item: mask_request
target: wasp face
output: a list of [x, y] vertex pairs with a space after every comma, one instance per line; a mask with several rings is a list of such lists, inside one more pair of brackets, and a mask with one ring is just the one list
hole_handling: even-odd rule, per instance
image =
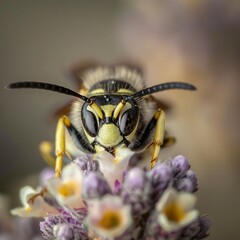
[[[134, 68], [123, 65], [111, 66], [94, 66], [87, 68], [81, 68], [74, 73], [74, 77], [81, 90], [77, 92], [65, 87], [53, 84], [41, 82], [18, 82], [7, 85], [7, 88], [11, 89], [20, 88], [31, 88], [48, 90], [72, 96], [78, 99], [67, 106], [61, 111], [63, 115], [58, 122], [56, 134], [56, 147], [55, 151], [57, 156], [56, 167], [56, 173], [60, 176], [63, 156], [65, 152], [65, 128], [67, 129], [75, 145], [81, 152], [92, 153], [99, 152], [105, 150], [114, 154], [116, 147], [120, 145], [124, 145], [134, 151], [140, 151], [154, 143], [154, 150], [151, 161], [151, 169], [157, 160], [160, 149], [160, 145], [164, 142], [164, 122], [165, 118], [164, 111], [155, 109], [156, 105], [153, 100], [149, 95], [158, 92], [173, 89], [196, 90], [195, 86], [185, 83], [178, 82], [162, 83], [151, 87], [145, 88], [142, 73], [139, 69]], [[69, 150], [75, 151], [69, 144]]]
[[128, 102], [121, 108], [119, 113], [115, 113], [119, 104], [123, 98], [123, 96], [109, 95], [104, 95], [102, 96], [92, 97], [91, 99], [96, 105], [92, 107], [91, 103], [84, 103], [81, 112], [83, 125], [85, 133], [89, 141], [96, 149], [103, 148], [108, 151], [114, 151], [115, 147], [121, 144], [128, 146], [130, 142], [133, 138], [137, 129], [139, 121], [139, 108], [134, 100]]

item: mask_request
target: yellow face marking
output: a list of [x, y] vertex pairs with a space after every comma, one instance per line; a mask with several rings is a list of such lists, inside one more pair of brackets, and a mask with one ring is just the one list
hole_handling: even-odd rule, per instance
[[104, 124], [99, 130], [99, 131], [97, 139], [99, 143], [103, 146], [109, 147], [114, 146], [115, 146], [120, 143], [123, 139], [118, 128], [118, 127], [113, 124]]
[[83, 129], [85, 134], [90, 144], [91, 143], [94, 141], [95, 137], [90, 136], [84, 128]]
[[96, 89], [90, 92], [89, 93], [89, 94], [93, 95], [97, 94], [95, 95], [100, 94], [104, 94], [105, 93], [104, 89]]
[[95, 149], [97, 153], [100, 152], [104, 151], [105, 150], [102, 146], [96, 145], [95, 144]]
[[90, 105], [91, 108], [96, 112], [97, 116], [101, 119], [103, 119], [103, 114], [101, 108], [94, 102], [93, 101]]
[[124, 107], [126, 103], [123, 99], [116, 107], [113, 114], [113, 118], [116, 119], [119, 115], [120, 112]]
[[118, 93], [125, 94], [133, 94], [133, 91], [129, 90], [130, 89], [126, 89], [122, 88], [124, 89], [120, 89], [116, 92]]
[[114, 105], [104, 105], [100, 107], [102, 108], [102, 109], [105, 114], [106, 117], [111, 117], [114, 110], [116, 106]]

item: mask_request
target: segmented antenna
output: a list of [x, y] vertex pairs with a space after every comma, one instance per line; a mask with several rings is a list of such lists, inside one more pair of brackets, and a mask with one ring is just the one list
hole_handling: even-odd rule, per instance
[[36, 89], [40, 89], [52, 91], [68, 95], [76, 97], [81, 99], [86, 102], [91, 102], [91, 100], [85, 96], [82, 95], [72, 90], [58, 85], [42, 82], [15, 82], [17, 83], [12, 83], [7, 86], [6, 88], [10, 89], [29, 88]]
[[158, 92], [173, 89], [193, 90], [196, 90], [196, 88], [194, 85], [186, 83], [180, 82], [169, 82], [167, 83], [162, 83], [158, 85], [157, 85], [147, 88], [135, 93], [134, 94], [129, 96], [125, 99], [126, 101], [140, 97], [141, 97], [152, 94]]

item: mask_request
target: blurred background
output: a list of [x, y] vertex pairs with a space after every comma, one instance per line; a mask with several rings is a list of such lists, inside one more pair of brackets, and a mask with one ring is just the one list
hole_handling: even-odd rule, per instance
[[170, 91], [154, 95], [172, 106], [167, 115], [167, 128], [170, 134], [177, 137], [176, 145], [161, 152], [161, 158], [169, 158], [178, 154], [186, 155], [199, 179], [198, 207], [202, 213], [208, 213], [213, 223], [209, 239], [239, 239], [240, 192], [240, 163], [239, 159], [240, 149], [239, 105], [240, 101], [240, 3], [236, 0], [225, 1], [215, 0], [176, 0], [160, 1], [154, 0], [120, 1], [102, 0], [83, 1], [43, 0], [39, 1], [23, 0], [1, 0], [0, 5], [0, 86], [1, 102], [0, 147], [1, 151], [0, 176], [0, 219], [8, 215], [7, 207], [18, 205], [18, 191], [20, 187], [27, 184], [33, 186], [37, 184], [36, 176], [42, 168], [46, 166], [39, 153], [38, 146], [42, 140], [54, 141], [56, 123], [57, 119], [50, 118], [56, 108], [69, 101], [70, 97], [42, 91], [27, 90], [7, 91], [3, 87], [14, 81], [45, 81], [73, 88], [68, 70], [79, 62], [91, 59], [107, 63], [122, 61], [133, 62], [142, 66], [145, 73], [147, 86], [167, 81], [184, 81], [193, 83], [198, 87], [198, 92]]

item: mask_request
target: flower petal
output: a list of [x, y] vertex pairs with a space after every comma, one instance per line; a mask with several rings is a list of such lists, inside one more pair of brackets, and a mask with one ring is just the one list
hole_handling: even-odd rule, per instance
[[65, 166], [62, 172], [62, 179], [60, 178], [55, 177], [50, 179], [46, 181], [46, 186], [50, 193], [52, 195], [56, 198], [57, 202], [61, 205], [66, 205], [72, 208], [79, 208], [84, 206], [82, 199], [82, 174], [79, 168], [76, 164], [70, 164], [66, 166]]
[[156, 207], [159, 214], [158, 218], [158, 222], [162, 228], [169, 232], [178, 230], [179, 229], [186, 226], [196, 219], [198, 216], [198, 211], [196, 210], [192, 210], [196, 201], [196, 197], [192, 194], [187, 192], [178, 192], [174, 189], [172, 188], [168, 188], [158, 202]]
[[117, 196], [106, 195], [101, 199], [91, 200], [88, 211], [87, 222], [89, 228], [99, 236], [105, 239], [113, 239], [122, 235], [132, 224], [131, 209], [129, 205], [124, 205], [121, 198]]
[[111, 187], [112, 191], [114, 189], [114, 185], [117, 179], [121, 184], [123, 180], [123, 172], [127, 169], [131, 156], [135, 153], [130, 150], [131, 149], [120, 147], [118, 149], [117, 147], [115, 154], [115, 159], [113, 155], [106, 151], [96, 154], [96, 158], [99, 162], [100, 170], [101, 171]]
[[82, 173], [79, 168], [76, 164], [72, 163], [73, 164], [69, 164], [64, 167], [62, 171], [62, 180], [64, 181], [71, 180], [75, 180], [79, 182], [80, 184], [82, 181]]
[[158, 211], [162, 211], [164, 207], [166, 204], [171, 202], [175, 200], [177, 196], [177, 191], [172, 188], [167, 188], [169, 189], [166, 189], [163, 195], [159, 201], [158, 202], [156, 207]]
[[27, 201], [29, 200], [29, 197], [34, 195], [35, 193], [36, 195], [36, 191], [33, 188], [29, 186], [24, 186], [26, 187], [22, 187], [20, 190], [20, 200], [22, 204], [22, 205], [26, 206], [28, 205]]
[[180, 192], [177, 200], [178, 202], [181, 206], [185, 212], [189, 211], [193, 209], [195, 205], [197, 200], [196, 196], [193, 195], [193, 194], [186, 192]]

